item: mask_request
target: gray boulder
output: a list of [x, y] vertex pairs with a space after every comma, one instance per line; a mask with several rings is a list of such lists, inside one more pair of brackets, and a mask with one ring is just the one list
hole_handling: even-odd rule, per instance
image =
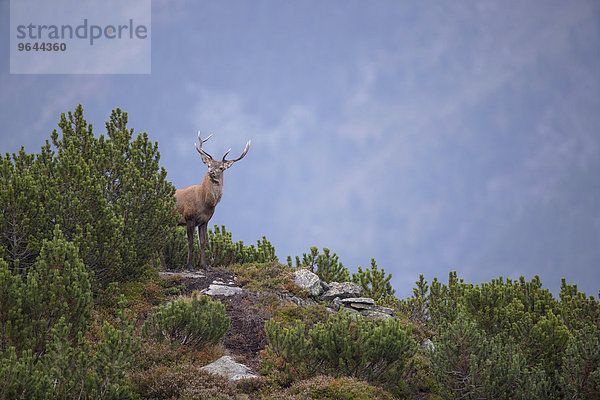
[[301, 288], [307, 289], [311, 296], [317, 297], [322, 293], [323, 289], [321, 282], [318, 276], [312, 272], [306, 269], [300, 269], [295, 272], [295, 283]]
[[212, 296], [232, 296], [242, 292], [242, 289], [238, 287], [221, 284], [218, 284], [214, 282], [208, 288], [202, 291], [202, 293]]
[[251, 378], [258, 378], [258, 376], [252, 372], [250, 368], [245, 365], [236, 362], [229, 356], [223, 356], [214, 362], [199, 369], [201, 370], [228, 378], [229, 381], [234, 381]]
[[325, 300], [332, 300], [336, 298], [344, 299], [345, 298], [356, 298], [362, 296], [363, 290], [361, 286], [355, 283], [351, 282], [329, 282], [329, 289], [321, 296]]

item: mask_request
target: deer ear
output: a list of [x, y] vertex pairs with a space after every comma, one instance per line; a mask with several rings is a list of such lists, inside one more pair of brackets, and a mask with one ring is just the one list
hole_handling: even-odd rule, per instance
[[224, 169], [227, 169], [231, 167], [235, 161], [231, 160], [225, 160], [223, 163]]
[[213, 161], [213, 159], [208, 155], [202, 152], [200, 152], [201, 158], [203, 163], [209, 166], [211, 161]]

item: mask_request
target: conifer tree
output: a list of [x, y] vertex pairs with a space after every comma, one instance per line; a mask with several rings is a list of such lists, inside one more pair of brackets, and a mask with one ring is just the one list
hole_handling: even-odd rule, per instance
[[59, 123], [61, 135], [55, 130], [37, 155], [26, 154], [23, 148], [18, 154], [8, 155], [0, 159], [0, 229], [7, 233], [0, 238], [0, 254], [8, 263], [10, 269], [26, 274], [38, 255], [44, 239], [51, 239], [54, 226], [59, 224], [66, 239], [77, 244], [80, 258], [93, 273], [96, 281], [103, 284], [116, 280], [130, 279], [141, 275], [175, 226], [172, 210], [174, 188], [166, 179], [166, 171], [159, 166], [158, 145], [149, 141], [146, 133], [133, 137], [133, 129], [127, 130], [127, 114], [119, 109], [113, 111], [106, 125], [107, 136], [94, 137], [91, 126], [83, 117], [83, 110], [80, 104], [73, 113], [62, 114]]
[[378, 268], [375, 259], [371, 259], [371, 268], [363, 270], [361, 266], [358, 267], [358, 273], [352, 273], [352, 281], [362, 286], [365, 296], [373, 298], [374, 300], [378, 300], [386, 296], [392, 295], [396, 292], [392, 287], [390, 282], [392, 275], [390, 274], [386, 275], [384, 269], [378, 270]]
[[[314, 246], [310, 248], [310, 254], [304, 253], [301, 262], [300, 257], [296, 256], [296, 268], [306, 268], [315, 273], [323, 281], [328, 282], [343, 282], [350, 281], [350, 275], [346, 267], [339, 261], [339, 256], [334, 252], [332, 254], [328, 248], [323, 248], [323, 254], [320, 254], [318, 248]], [[288, 264], [291, 268], [292, 264], [291, 257], [288, 257]]]
[[31, 268], [25, 280], [18, 271], [11, 271], [6, 261], [0, 260], [0, 399], [28, 398], [35, 399], [42, 398], [63, 399], [130, 398], [131, 394], [124, 378], [124, 369], [128, 366], [137, 347], [132, 335], [135, 323], [123, 309], [125, 303], [121, 303], [120, 325], [116, 327], [107, 322], [104, 326], [101, 340], [93, 344], [85, 338], [90, 323], [92, 295], [87, 269], [79, 257], [76, 246], [64, 239], [60, 228], [56, 226], [53, 233], [53, 239], [44, 241], [37, 261]]

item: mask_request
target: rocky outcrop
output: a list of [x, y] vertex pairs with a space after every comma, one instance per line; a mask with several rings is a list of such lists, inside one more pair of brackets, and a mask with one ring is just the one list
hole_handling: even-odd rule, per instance
[[200, 368], [200, 370], [225, 377], [230, 381], [237, 381], [243, 379], [259, 378], [252, 371], [250, 368], [243, 364], [237, 363], [229, 356], [223, 356], [214, 362], [205, 366]]
[[314, 273], [306, 269], [300, 269], [295, 272], [295, 281], [296, 285], [303, 289], [307, 289], [312, 297], [317, 297], [323, 293], [323, 287], [321, 281], [318, 276]]
[[363, 316], [365, 319], [372, 320], [391, 319], [395, 317], [393, 309], [376, 305], [372, 298], [359, 297], [361, 298], [346, 298], [340, 300], [344, 310], [353, 313], [357, 313]]
[[322, 294], [321, 298], [325, 300], [333, 300], [336, 298], [345, 299], [343, 298], [358, 297], [362, 295], [363, 291], [362, 287], [356, 283], [350, 282], [332, 282], [328, 284], [329, 288], [326, 292]]
[[[318, 276], [312, 272], [306, 269], [298, 269], [295, 274], [295, 283], [300, 287], [308, 290], [313, 298], [332, 302], [334, 311], [342, 309], [353, 314], [360, 315], [369, 320], [376, 320], [396, 318], [394, 314], [393, 309], [375, 305], [375, 301], [371, 298], [361, 297], [363, 290], [361, 286], [352, 282], [332, 282], [328, 284], [320, 280]], [[302, 306], [316, 304], [313, 300], [308, 299], [304, 300], [291, 296], [285, 300], [288, 300]]]

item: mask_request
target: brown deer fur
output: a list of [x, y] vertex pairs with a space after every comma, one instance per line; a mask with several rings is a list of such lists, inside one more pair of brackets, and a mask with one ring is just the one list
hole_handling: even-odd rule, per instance
[[175, 194], [176, 202], [176, 211], [180, 217], [178, 224], [186, 226], [188, 242], [187, 268], [192, 269], [193, 265], [192, 256], [194, 228], [198, 227], [201, 257], [201, 267], [206, 270], [205, 248], [207, 225], [213, 214], [216, 206], [221, 199], [223, 190], [223, 172], [246, 155], [250, 145], [249, 140], [241, 156], [233, 160], [226, 160], [225, 158], [230, 150], [226, 152], [221, 161], [216, 161], [206, 152], [202, 148], [202, 143], [209, 139], [212, 135], [203, 140], [200, 137], [200, 133], [198, 133], [198, 138], [201, 144], [195, 148], [200, 153], [203, 163], [207, 165], [208, 169], [201, 184], [177, 190]]

